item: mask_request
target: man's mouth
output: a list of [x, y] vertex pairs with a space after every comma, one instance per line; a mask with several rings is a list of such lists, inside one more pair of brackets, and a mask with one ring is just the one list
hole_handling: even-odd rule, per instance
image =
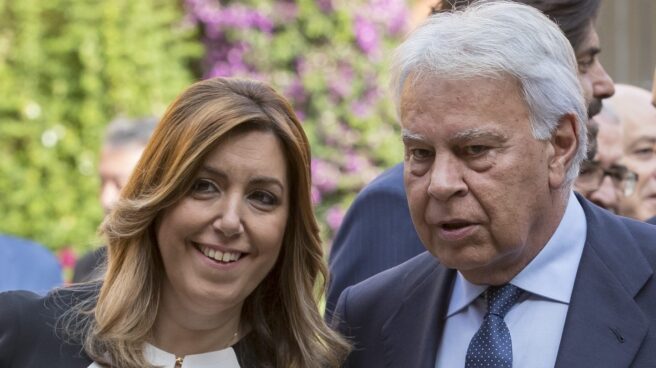
[[458, 230], [466, 227], [472, 225], [472, 223], [466, 222], [448, 222], [450, 223], [445, 223], [441, 224], [441, 227], [445, 230], [449, 231]]

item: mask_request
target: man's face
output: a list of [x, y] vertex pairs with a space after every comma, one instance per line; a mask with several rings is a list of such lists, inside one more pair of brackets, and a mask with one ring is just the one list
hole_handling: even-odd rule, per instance
[[646, 93], [644, 97], [635, 101], [636, 106], [631, 109], [631, 113], [622, 117], [622, 122], [624, 129], [624, 164], [639, 175], [634, 193], [622, 202], [622, 213], [628, 216], [644, 220], [656, 215], [656, 107], [650, 104], [649, 97]]
[[144, 147], [136, 145], [129, 145], [116, 147], [108, 146], [103, 147], [100, 158], [99, 167], [99, 173], [101, 182], [100, 195], [100, 200], [105, 213], [109, 213], [119, 196], [121, 190], [128, 180], [143, 151]]
[[582, 165], [581, 174], [575, 182], [575, 189], [592, 202], [615, 213], [619, 212], [619, 206], [620, 202], [623, 197], [623, 188], [611, 175], [603, 175], [600, 184], [596, 178], [604, 170], [610, 173], [619, 172], [623, 155], [622, 138], [623, 131], [619, 121], [613, 121], [603, 113], [598, 115], [594, 118], [598, 124], [598, 128], [597, 141], [598, 149], [593, 161]]
[[405, 84], [401, 97], [401, 120], [405, 150], [405, 165], [404, 177], [411, 215], [416, 229], [425, 247], [447, 267], [458, 269], [471, 282], [482, 284], [496, 284], [506, 282], [524, 267], [539, 251], [546, 242], [559, 222], [560, 214], [554, 216], [552, 187], [563, 183], [565, 177], [551, 172], [554, 150], [549, 141], [538, 141], [532, 135], [527, 106], [520, 96], [518, 86], [509, 79], [476, 78], [454, 81], [432, 77], [419, 79], [413, 82], [412, 75]]
[[601, 109], [601, 100], [609, 97], [614, 94], [614, 87], [613, 82], [601, 64], [598, 58], [600, 51], [599, 37], [591, 20], [588, 30], [587, 37], [576, 52], [579, 72], [578, 76], [582, 87], [588, 111], [589, 118], [599, 113]]

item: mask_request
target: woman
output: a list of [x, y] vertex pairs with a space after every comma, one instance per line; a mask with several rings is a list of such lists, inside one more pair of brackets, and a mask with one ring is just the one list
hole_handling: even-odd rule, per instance
[[317, 283], [323, 284], [326, 272], [310, 197], [310, 156], [308, 142], [295, 115], [287, 102], [271, 88], [259, 82], [218, 78], [195, 83], [171, 105], [158, 126], [113, 212], [107, 217], [101, 228], [108, 241], [108, 270], [103, 284], [87, 284], [57, 291], [42, 299], [24, 292], [6, 293], [0, 297], [0, 366], [97, 367], [239, 367], [338, 367], [348, 350], [348, 344], [325, 325], [317, 308]]

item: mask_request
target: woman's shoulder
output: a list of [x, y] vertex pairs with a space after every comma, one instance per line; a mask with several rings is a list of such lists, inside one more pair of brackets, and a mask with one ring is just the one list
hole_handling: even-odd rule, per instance
[[[54, 362], [68, 361], [68, 356], [75, 361], [79, 359], [86, 360], [80, 345], [68, 343], [59, 327], [58, 322], [62, 315], [68, 311], [80, 301], [95, 295], [89, 288], [59, 288], [43, 296], [27, 291], [11, 291], [0, 293], [0, 366], [34, 366], [41, 363], [54, 363], [53, 367], [61, 366]], [[39, 356], [46, 360], [41, 361]]]
[[[87, 300], [96, 296], [100, 287], [95, 284], [85, 284], [72, 287], [67, 287], [55, 289], [44, 296], [28, 291], [23, 290], [7, 291], [0, 293], [0, 321], [9, 319], [20, 318], [25, 315], [29, 321], [40, 322], [44, 319], [57, 318], [65, 312], [82, 301]], [[13, 318], [7, 317], [13, 314]]]

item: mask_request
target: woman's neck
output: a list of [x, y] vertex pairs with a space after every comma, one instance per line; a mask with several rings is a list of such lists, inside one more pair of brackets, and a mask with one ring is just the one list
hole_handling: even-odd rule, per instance
[[152, 335], [152, 344], [161, 349], [178, 356], [183, 356], [220, 350], [234, 344], [239, 340], [241, 332], [240, 327], [241, 305], [223, 310], [218, 309], [210, 314], [202, 313], [171, 295], [163, 295], [160, 304]]

